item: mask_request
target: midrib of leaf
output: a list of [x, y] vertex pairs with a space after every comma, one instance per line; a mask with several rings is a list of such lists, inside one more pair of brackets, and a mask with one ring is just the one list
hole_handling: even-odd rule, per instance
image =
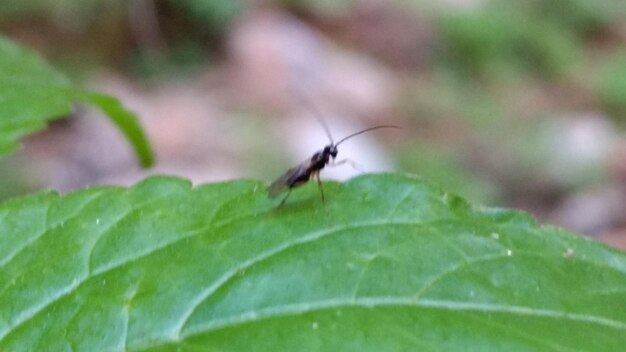
[[[401, 306], [419, 308], [432, 308], [456, 311], [470, 311], [504, 313], [578, 321], [605, 326], [626, 331], [626, 323], [588, 314], [568, 313], [531, 307], [489, 304], [481, 304], [463, 301], [434, 300], [421, 298], [427, 290], [443, 277], [470, 265], [486, 260], [508, 258], [506, 254], [502, 253], [460, 261], [447, 270], [436, 275], [433, 280], [422, 287], [414, 296], [404, 297], [353, 297], [320, 301], [304, 302], [266, 308], [255, 311], [248, 311], [236, 316], [222, 319], [216, 319], [203, 326], [183, 332], [184, 327], [199, 305], [235, 277], [243, 270], [248, 269], [278, 254], [300, 245], [312, 242], [342, 231], [364, 227], [391, 226], [430, 226], [434, 224], [453, 221], [453, 219], [427, 222], [394, 221], [384, 220], [333, 227], [307, 234], [293, 241], [277, 246], [243, 262], [239, 265], [227, 271], [200, 293], [181, 317], [180, 322], [172, 329], [172, 333], [168, 335], [172, 340], [164, 340], [163, 344], [180, 341], [198, 334], [275, 317], [293, 315], [334, 308], [348, 307], [375, 308], [394, 306]], [[182, 241], [202, 234], [216, 228], [206, 228], [194, 232], [158, 247], [153, 248], [144, 253], [100, 270], [95, 270], [90, 274], [76, 280], [53, 295], [52, 299], [30, 312], [25, 312], [24, 319], [13, 325], [9, 330], [13, 330], [24, 324], [48, 307], [64, 297], [74, 292], [86, 281], [105, 274], [172, 246]], [[547, 256], [516, 251], [516, 256], [529, 255], [548, 258]], [[601, 263], [588, 262], [609, 269], [613, 269]], [[226, 221], [216, 227], [228, 226], [232, 221]], [[107, 232], [103, 231], [94, 243]], [[150, 347], [155, 347], [160, 344], [151, 344]], [[259, 214], [249, 214], [249, 218]], [[2, 333], [0, 340], [7, 335]], [[106, 230], [114, 226], [113, 222]], [[115, 222], [122, 220], [123, 216]]]
[[426, 226], [429, 224], [409, 222], [391, 222], [387, 219], [382, 221], [376, 221], [365, 223], [361, 223], [344, 226], [337, 226], [318, 231], [311, 232], [293, 241], [277, 246], [243, 262], [239, 265], [229, 270], [216, 280], [200, 293], [183, 315], [180, 322], [175, 329], [173, 335], [179, 338], [185, 325], [201, 303], [203, 302], [241, 272], [274, 256], [300, 245], [312, 242], [341, 231], [363, 227], [373, 227], [380, 226], [401, 225]]
[[[188, 311], [183, 317], [174, 334], [176, 341], [201, 333], [251, 322], [281, 316], [294, 315], [319, 310], [354, 306], [367, 308], [391, 306], [423, 307], [450, 310], [458, 310], [505, 313], [536, 316], [578, 321], [601, 325], [618, 329], [626, 330], [626, 323], [589, 314], [567, 313], [551, 310], [532, 307], [475, 303], [462, 301], [435, 300], [422, 298], [428, 290], [444, 277], [464, 268], [483, 261], [510, 258], [506, 253], [500, 253], [478, 257], [470, 257], [453, 264], [450, 268], [439, 273], [411, 297], [351, 297], [344, 299], [336, 299], [323, 301], [305, 302], [293, 305], [287, 305], [246, 312], [238, 316], [214, 320], [206, 325], [183, 333], [184, 327], [199, 305], [241, 272], [295, 246], [312, 242], [341, 231], [363, 227], [389, 226], [394, 225], [428, 226], [443, 221], [427, 222], [392, 221], [387, 220], [356, 224], [348, 226], [339, 226], [320, 231], [313, 232], [296, 240], [274, 248], [244, 262], [240, 265], [228, 271], [206, 288], [194, 302]], [[549, 259], [549, 256], [517, 250], [514, 255], [544, 258]], [[608, 269], [613, 269], [603, 264], [581, 260]], [[451, 246], [454, 250], [457, 246]]]
[[298, 315], [315, 311], [352, 307], [370, 309], [399, 306], [410, 308], [431, 308], [452, 311], [473, 311], [485, 313], [501, 313], [524, 316], [542, 317], [568, 321], [577, 321], [626, 331], [626, 323], [588, 314], [568, 313], [531, 307], [482, 303], [476, 303], [465, 301], [456, 301], [425, 299], [417, 299], [413, 296], [405, 297], [393, 297], [377, 296], [375, 297], [352, 297], [306, 302], [270, 307], [253, 311], [245, 312], [239, 315], [222, 319], [217, 319], [182, 334], [178, 340], [191, 337], [195, 335], [229, 327], [238, 326], [271, 318]]
[[528, 341], [535, 343], [544, 350], [547, 348], [556, 351], [582, 352], [580, 351], [582, 350], [569, 348], [544, 339], [540, 339], [535, 336], [530, 335], [519, 329], [513, 329], [505, 325], [495, 324], [488, 320], [484, 318], [480, 318], [476, 316], [470, 319], [473, 320], [483, 325], [489, 326], [489, 328], [518, 336]]

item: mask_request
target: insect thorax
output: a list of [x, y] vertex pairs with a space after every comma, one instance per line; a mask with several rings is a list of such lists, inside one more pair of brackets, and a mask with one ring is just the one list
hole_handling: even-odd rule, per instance
[[314, 169], [321, 170], [329, 161], [330, 157], [335, 157], [337, 153], [336, 148], [330, 145], [323, 148], [324, 149], [315, 153], [311, 159], [311, 167]]

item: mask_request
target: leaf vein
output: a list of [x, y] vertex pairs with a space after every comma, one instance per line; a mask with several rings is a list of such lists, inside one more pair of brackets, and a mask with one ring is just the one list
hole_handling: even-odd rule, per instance
[[369, 226], [387, 226], [391, 224], [398, 225], [406, 224], [415, 225], [420, 223], [408, 222], [391, 222], [387, 220], [380, 221], [338, 226], [312, 232], [301, 237], [296, 240], [285, 243], [270, 249], [241, 263], [241, 264], [227, 271], [203, 290], [193, 299], [189, 309], [181, 316], [181, 320], [175, 330], [174, 336], [180, 337], [182, 330], [198, 307], [212, 295], [240, 272], [249, 268], [254, 265], [266, 260], [271, 257], [290, 249], [298, 245], [311, 242], [346, 229]]
[[[0, 269], [5, 267], [16, 257], [23, 251], [25, 250], [47, 234], [61, 226], [65, 222], [77, 218], [81, 211], [87, 206], [97, 199], [102, 196], [103, 192], [100, 192], [95, 194], [91, 197], [85, 200], [85, 202], [78, 207], [74, 212], [54, 226], [50, 228], [44, 227], [44, 230], [27, 241], [20, 247], [17, 248], [14, 252], [9, 254], [4, 258], [0, 262]], [[50, 204], [48, 204], [45, 221], [46, 225], [48, 224], [48, 213], [50, 210]]]
[[581, 322], [595, 325], [599, 325], [620, 330], [626, 330], [626, 323], [603, 317], [588, 314], [570, 313], [524, 306], [505, 305], [484, 303], [476, 303], [463, 301], [435, 300], [426, 299], [416, 300], [412, 297], [361, 297], [355, 300], [351, 297], [290, 304], [277, 307], [270, 307], [252, 312], [247, 311], [235, 316], [217, 319], [188, 330], [180, 337], [187, 338], [204, 333], [254, 322], [279, 317], [299, 315], [316, 311], [349, 307], [373, 309], [371, 308], [400, 307], [428, 308], [452, 311], [466, 312], [497, 313], [548, 318], [560, 320]]
[[[488, 255], [470, 258], [469, 260], [462, 261], [445, 270], [434, 276], [432, 280], [426, 283], [415, 295], [415, 299], [419, 299], [424, 296], [425, 293], [434, 287], [436, 283], [441, 281], [444, 278], [455, 273], [460, 270], [475, 264], [484, 262], [492, 260], [504, 259], [510, 257], [505, 253], [497, 253]], [[542, 257], [544, 256], [533, 253], [528, 253], [517, 251], [515, 256], [525, 256]]]

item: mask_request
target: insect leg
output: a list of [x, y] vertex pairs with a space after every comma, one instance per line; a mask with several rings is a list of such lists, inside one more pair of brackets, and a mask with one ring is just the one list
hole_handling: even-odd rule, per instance
[[278, 206], [278, 208], [282, 207], [286, 201], [290, 194], [291, 190], [291, 188], [289, 188], [286, 195], [285, 196]]
[[363, 168], [351, 159], [345, 159], [335, 162], [329, 163], [328, 166], [334, 167], [342, 165], [347, 163], [349, 165], [354, 169], [361, 172], [365, 172]]
[[321, 194], [322, 201], [323, 203], [325, 199], [324, 197], [323, 186], [321, 180], [320, 181], [319, 171], [318, 171], [314, 173], [317, 180], [318, 188], [319, 189]]

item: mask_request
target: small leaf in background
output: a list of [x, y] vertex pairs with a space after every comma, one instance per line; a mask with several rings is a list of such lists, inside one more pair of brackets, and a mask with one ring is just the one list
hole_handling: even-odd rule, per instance
[[473, 208], [460, 198], [438, 190], [409, 175], [364, 175], [344, 183], [326, 182], [327, 203], [321, 204], [315, 183], [296, 189], [282, 209], [266, 197], [263, 183], [252, 181], [235, 181], [192, 188], [186, 180], [161, 177], [151, 178], [131, 188], [93, 188], [61, 197], [51, 192], [15, 199], [0, 206], [0, 350], [13, 351], [287, 351], [409, 351], [510, 350], [617, 351], [626, 346], [626, 254], [560, 229], [538, 227], [529, 216], [509, 210]]
[[27, 134], [35, 132], [42, 129], [48, 121], [64, 117], [72, 112], [72, 104], [77, 101], [82, 101], [96, 106], [103, 110], [127, 137], [135, 149], [142, 166], [150, 166], [153, 161], [153, 155], [148, 142], [134, 114], [125, 109], [116, 99], [105, 95], [83, 91], [73, 86], [67, 79], [43, 62], [36, 55], [0, 36], [0, 155], [6, 154], [18, 146], [18, 140]]
[[596, 84], [596, 94], [605, 107], [614, 115], [616, 119], [623, 123], [626, 119], [626, 50], [622, 50], [608, 56], [599, 66], [598, 82]]

